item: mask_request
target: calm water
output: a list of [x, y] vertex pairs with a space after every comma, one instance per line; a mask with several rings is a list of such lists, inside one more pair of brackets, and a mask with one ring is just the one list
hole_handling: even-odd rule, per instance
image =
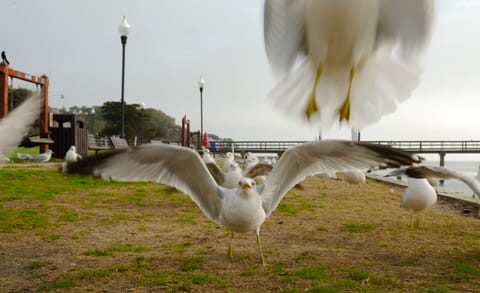
[[[478, 168], [480, 164], [480, 160], [470, 161], [462, 161], [448, 160], [448, 155], [445, 162], [445, 167], [452, 170], [460, 172], [475, 177], [477, 173]], [[438, 187], [438, 190], [443, 192], [458, 193], [462, 193], [471, 195], [473, 193], [469, 187], [462, 182], [457, 180], [445, 180], [444, 185]], [[439, 166], [439, 160], [426, 160], [421, 164], [428, 166]], [[376, 174], [385, 174], [380, 171]]]

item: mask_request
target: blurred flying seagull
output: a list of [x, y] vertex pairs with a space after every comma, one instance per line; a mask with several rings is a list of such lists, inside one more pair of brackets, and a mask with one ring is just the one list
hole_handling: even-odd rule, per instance
[[6, 55], [5, 51], [2, 51], [1, 54], [2, 61], [6, 63], [8, 66], [10, 63], [7, 58]]
[[24, 137], [28, 132], [28, 130], [35, 120], [39, 117], [42, 101], [40, 93], [36, 93], [23, 102], [23, 103], [12, 111], [7, 116], [0, 120], [0, 153], [2, 156], [7, 158], [17, 145], [18, 146]]
[[[387, 174], [386, 176], [393, 176], [406, 175], [408, 178], [408, 186], [402, 194], [401, 207], [410, 210], [410, 224], [411, 228], [418, 228], [420, 219], [418, 213], [423, 210], [427, 209], [437, 202], [437, 195], [435, 190], [427, 180], [432, 178], [445, 179], [456, 179], [461, 181], [467, 185], [478, 195], [480, 194], [480, 182], [475, 178], [462, 173], [458, 172], [442, 167], [420, 166], [412, 166], [414, 167], [399, 168]], [[417, 217], [415, 223], [412, 222], [413, 213], [417, 213]]]
[[287, 150], [281, 157], [261, 186], [257, 186], [252, 178], [242, 178], [235, 188], [230, 189], [219, 186], [211, 175], [197, 152], [188, 148], [165, 144], [147, 144], [134, 148], [106, 152], [66, 165], [64, 171], [70, 173], [88, 174], [105, 179], [128, 181], [151, 181], [170, 185], [189, 195], [207, 217], [231, 229], [231, 239], [228, 256], [233, 257], [232, 247], [233, 233], [255, 232], [262, 265], [266, 264], [260, 243], [260, 227], [275, 209], [288, 191], [297, 183], [314, 174], [351, 169], [358, 169], [362, 170], [391, 167], [395, 168], [420, 162], [419, 157], [393, 148], [377, 145], [344, 141], [331, 141], [325, 140], [300, 144]]
[[433, 0], [427, 0], [266, 0], [264, 12], [264, 36], [267, 57], [273, 69], [283, 78], [269, 94], [277, 106], [283, 110], [290, 116], [301, 117], [310, 121], [317, 119], [328, 126], [337, 121], [347, 121], [356, 131], [379, 120], [384, 114], [394, 112], [396, 104], [408, 98], [417, 84], [419, 72], [418, 68], [419, 54], [429, 40], [433, 15]]

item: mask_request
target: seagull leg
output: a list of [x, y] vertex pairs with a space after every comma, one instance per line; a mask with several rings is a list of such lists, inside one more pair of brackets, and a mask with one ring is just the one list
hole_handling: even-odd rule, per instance
[[356, 69], [353, 65], [350, 72], [349, 85], [346, 100], [342, 106], [339, 110], [339, 118], [340, 122], [344, 120], [345, 120], [349, 121], [350, 117], [350, 111], [351, 99], [350, 101], [351, 93], [351, 89], [352, 83], [356, 73]]
[[267, 264], [264, 257], [261, 243], [260, 238], [260, 232], [258, 228], [256, 231], [256, 239], [259, 252], [261, 259], [261, 260], [263, 267], [266, 267]]
[[415, 229], [418, 229], [419, 228], [420, 220], [420, 213], [416, 213], [417, 217], [416, 215], [416, 219], [414, 225]]
[[410, 218], [409, 216], [410, 222], [410, 227], [412, 231], [414, 229], [413, 220], [413, 210], [410, 210]]
[[310, 97], [310, 100], [307, 107], [305, 111], [305, 115], [307, 116], [307, 119], [310, 119], [313, 114], [314, 113], [318, 111], [318, 108], [316, 102], [316, 91], [319, 79], [320, 79], [322, 72], [322, 68], [320, 64], [317, 69], [316, 76], [312, 93]]
[[233, 260], [233, 242], [234, 234], [232, 231], [230, 237], [230, 242], [229, 247], [228, 254], [231, 260]]

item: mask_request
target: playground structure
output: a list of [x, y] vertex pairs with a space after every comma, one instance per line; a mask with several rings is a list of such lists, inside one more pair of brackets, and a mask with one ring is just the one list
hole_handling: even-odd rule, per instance
[[198, 150], [201, 149], [200, 131], [196, 131], [192, 132], [190, 130], [190, 120], [186, 118], [186, 116], [185, 115], [182, 119], [181, 140], [181, 144], [182, 146], [191, 147], [191, 146]]
[[0, 118], [5, 117], [8, 113], [8, 93], [9, 87], [8, 82], [8, 78], [14, 78], [29, 82], [41, 87], [41, 94], [43, 101], [40, 117], [40, 136], [37, 140], [31, 141], [40, 145], [40, 152], [46, 152], [49, 148], [48, 144], [54, 142], [48, 138], [49, 124], [48, 97], [49, 78], [45, 75], [39, 77], [13, 69], [9, 67], [6, 63], [2, 62], [0, 65]]

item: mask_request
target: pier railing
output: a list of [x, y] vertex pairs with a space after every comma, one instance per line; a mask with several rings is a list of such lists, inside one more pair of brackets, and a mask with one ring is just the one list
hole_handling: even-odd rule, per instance
[[379, 144], [392, 146], [406, 151], [418, 153], [480, 153], [480, 141], [468, 140], [462, 141], [366, 141], [366, 142]]
[[[377, 144], [392, 146], [407, 151], [417, 153], [480, 153], [480, 141], [474, 140], [450, 141], [401, 141], [385, 140], [383, 141], [361, 141]], [[242, 153], [249, 152], [272, 153], [282, 154], [287, 149], [305, 141], [226, 141], [217, 141], [216, 147], [216, 151], [223, 153], [232, 151], [232, 145], [236, 153], [237, 152]]]

